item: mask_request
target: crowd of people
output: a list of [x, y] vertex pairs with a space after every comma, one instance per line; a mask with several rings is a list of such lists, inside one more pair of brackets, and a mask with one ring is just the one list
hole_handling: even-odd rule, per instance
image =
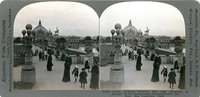
[[[180, 65], [177, 59], [174, 63], [174, 67], [169, 69], [171, 70], [169, 72], [167, 66], [164, 66], [162, 70], [160, 71], [161, 62], [161, 58], [159, 55], [159, 53], [151, 53], [151, 57], [150, 55], [150, 51], [148, 50], [142, 51], [144, 52], [131, 50], [127, 51], [126, 49], [126, 53], [128, 56], [128, 60], [131, 61], [136, 60], [136, 69], [137, 71], [141, 71], [142, 69], [141, 67], [143, 66], [142, 59], [141, 55], [144, 55], [145, 59], [151, 61], [153, 61], [153, 65], [152, 63], [153, 68], [151, 80], [151, 82], [159, 82], [159, 74], [161, 74], [162, 75], [164, 80], [163, 83], [164, 83], [167, 81], [169, 83], [169, 87], [173, 89], [174, 88], [174, 84], [176, 84], [176, 77], [177, 75], [175, 71], [177, 71], [177, 73], [180, 73], [180, 76], [178, 88], [183, 89], [185, 89], [185, 65], [184, 65], [180, 67], [178, 66]], [[71, 55], [65, 54], [60, 56], [59, 50], [54, 53], [56, 60], [57, 60], [61, 59], [65, 61], [64, 64], [64, 71], [62, 81], [65, 82], [70, 82], [71, 80], [70, 74], [72, 74], [74, 77], [74, 82], [75, 84], [78, 80], [79, 81], [81, 85], [79, 86], [84, 89], [85, 89], [85, 84], [89, 82], [87, 81], [88, 73], [91, 73], [91, 76], [89, 88], [94, 89], [99, 89], [99, 70], [98, 63], [96, 62], [94, 62], [94, 64], [91, 68], [89, 65], [89, 61], [87, 58], [84, 63], [84, 65], [80, 73], [78, 66], [75, 66], [71, 73], [70, 71], [71, 71], [72, 60], [70, 56]], [[47, 71], [52, 71], [52, 65], [53, 67], [52, 58], [52, 53], [45, 53], [44, 49], [43, 51], [34, 51], [36, 52], [40, 52], [38, 53], [39, 57], [39, 60], [47, 60], [47, 67], [46, 65]], [[34, 54], [37, 55], [37, 53]]]
[[[64, 62], [65, 60], [64, 65], [64, 71], [62, 81], [65, 82], [70, 82], [71, 80], [70, 74], [74, 75], [74, 82], [75, 84], [78, 80], [81, 84], [81, 88], [85, 89], [85, 84], [88, 83], [87, 78], [88, 75], [86, 71], [84, 70], [88, 69], [88, 73], [91, 73], [91, 77], [90, 84], [89, 88], [94, 89], [94, 90], [99, 89], [99, 70], [98, 63], [96, 62], [94, 62], [94, 64], [91, 69], [91, 72], [90, 69], [89, 63], [88, 59], [86, 59], [84, 68], [82, 68], [80, 74], [79, 71], [78, 66], [75, 66], [73, 70], [72, 71], [73, 72], [69, 72], [71, 71], [72, 60], [71, 56], [69, 54], [65, 54], [66, 58], [65, 56]], [[47, 60], [47, 67], [46, 65], [47, 71], [52, 71], [52, 67], [53, 65], [52, 60], [52, 56], [50, 53]], [[78, 79], [79, 77], [79, 81]]]
[[[80, 87], [84, 89], [85, 89], [85, 84], [88, 83], [87, 79], [88, 73], [91, 73], [91, 76], [89, 88], [94, 89], [94, 90], [99, 89], [99, 69], [98, 62], [95, 61], [93, 64], [93, 65], [90, 69], [89, 60], [87, 59], [85, 60], [83, 68], [81, 68], [81, 72], [79, 72], [79, 70], [78, 66], [75, 66], [71, 73], [72, 59], [70, 55], [65, 53], [66, 54], [60, 54], [60, 52], [59, 50], [55, 50], [46, 48], [44, 49], [40, 49], [42, 50], [35, 49], [35, 52], [32, 51], [32, 56], [37, 56], [39, 57], [39, 61], [47, 61], [47, 66], [46, 64], [47, 71], [52, 71], [53, 64], [52, 59], [53, 61], [52, 55], [54, 55], [57, 62], [58, 61], [64, 61], [64, 70], [63, 75], [62, 82], [70, 82], [71, 80], [71, 79], [70, 75], [72, 74], [74, 77], [74, 83], [78, 82], [76, 81], [80, 82], [81, 86]], [[20, 54], [22, 56], [26, 54], [24, 51], [21, 51]], [[85, 71], [87, 70], [88, 72]]]
[[[181, 66], [181, 68], [178, 66], [180, 65], [178, 60], [175, 60], [173, 68], [170, 68], [170, 72], [168, 72], [167, 66], [164, 66], [161, 72], [160, 70], [161, 62], [161, 58], [159, 54], [160, 53], [157, 53], [153, 52], [150, 57], [150, 51], [148, 50], [143, 50], [146, 52], [143, 52], [144, 56], [146, 59], [146, 60], [153, 61], [153, 69], [152, 73], [151, 82], [159, 82], [159, 74], [163, 75], [164, 80], [163, 83], [165, 83], [167, 81], [169, 83], [169, 87], [173, 89], [174, 88], [174, 84], [176, 84], [176, 77], [177, 75], [175, 71], [177, 71], [177, 73], [180, 73], [180, 76], [178, 88], [181, 89], [185, 89], [185, 65]], [[136, 55], [135, 53], [134, 55], [134, 50], [128, 52], [128, 60], [131, 61], [129, 60], [134, 60], [135, 58], [136, 62], [136, 69], [137, 71], [141, 71], [141, 66], [143, 65], [142, 62], [142, 56], [141, 58], [142, 53], [141, 51], [137, 51]], [[167, 79], [168, 77], [168, 81]]]

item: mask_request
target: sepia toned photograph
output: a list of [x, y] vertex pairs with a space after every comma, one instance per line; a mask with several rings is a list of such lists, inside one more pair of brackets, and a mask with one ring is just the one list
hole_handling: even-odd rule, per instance
[[28, 5], [21, 9], [18, 13], [15, 19], [14, 28], [14, 63], [13, 74], [14, 90], [67, 90], [80, 90], [84, 89], [89, 90], [94, 89], [98, 89], [98, 76], [99, 72], [98, 63], [99, 54], [98, 27], [98, 17], [96, 13], [93, 9], [88, 6], [84, 4], [73, 2], [43, 2], [41, 3], [36, 3]]
[[184, 19], [180, 11], [176, 8], [168, 4], [155, 2], [123, 2], [121, 3], [113, 4], [105, 10], [102, 14], [100, 18], [100, 64], [100, 68], [101, 72], [100, 77], [101, 86], [103, 90], [110, 90], [114, 89], [125, 90], [184, 90], [185, 88], [185, 26]]
[[31, 0], [4, 0], [0, 6], [0, 31], [1, 59], [0, 84], [0, 97], [23, 97], [27, 95], [31, 97], [40, 96], [47, 96], [51, 97], [64, 96], [75, 97], [79, 96], [86, 97], [166, 97], [198, 97], [200, 92], [199, 87], [200, 70], [199, 67], [199, 46], [200, 37], [199, 30], [199, 13], [200, 7], [198, 2], [194, 0], [184, 1], [177, 0], [173, 1], [164, 0], [162, 1], [141, 1], [133, 0], [125, 1], [97, 0], [61, 1], [57, 0], [53, 1], [43, 0], [39, 1]]

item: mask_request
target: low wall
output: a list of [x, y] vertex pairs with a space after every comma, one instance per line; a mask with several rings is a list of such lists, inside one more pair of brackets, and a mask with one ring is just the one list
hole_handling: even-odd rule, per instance
[[176, 56], [172, 56], [160, 55], [161, 59], [161, 64], [173, 64], [174, 62], [174, 57]]
[[14, 57], [14, 65], [13, 63], [14, 67], [15, 67], [19, 65], [24, 65], [25, 63], [25, 57]]
[[184, 60], [185, 57], [181, 56], [172, 55], [168, 56], [164, 55], [160, 55], [161, 59], [161, 63], [164, 64], [173, 64], [174, 66], [175, 61], [178, 60], [179, 61], [178, 65], [181, 66], [185, 63]]
[[72, 59], [72, 64], [83, 64], [84, 62], [84, 56], [81, 56], [71, 55]]

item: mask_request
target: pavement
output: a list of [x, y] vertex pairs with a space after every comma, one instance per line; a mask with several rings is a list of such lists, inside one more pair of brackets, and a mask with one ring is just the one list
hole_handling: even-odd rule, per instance
[[[125, 68], [124, 73], [124, 82], [121, 88], [123, 90], [171, 90], [173, 89], [169, 88], [169, 83], [167, 82], [163, 83], [163, 77], [160, 73], [159, 75], [160, 81], [158, 82], [151, 82], [152, 73], [153, 69], [153, 61], [146, 60], [142, 54], [142, 60], [143, 66], [141, 67], [142, 71], [136, 71], [136, 62], [135, 60], [131, 61], [128, 60], [128, 56], [123, 56], [122, 59], [122, 64]], [[39, 57], [34, 55], [33, 60], [33, 64], [35, 65], [36, 69], [36, 83], [34, 87], [33, 86], [33, 90], [82, 90], [84, 89], [80, 88], [80, 84], [78, 81], [74, 84], [74, 77], [73, 75], [69, 76], [71, 77], [71, 81], [69, 82], [62, 82], [62, 80], [64, 69], [64, 61], [56, 61], [55, 57], [53, 56], [52, 55], [53, 59], [52, 61], [54, 65], [52, 68], [52, 71], [47, 71], [46, 67], [47, 63], [47, 61], [39, 61]], [[109, 81], [109, 76], [110, 68], [113, 64], [109, 64], [106, 66], [100, 67], [100, 81]], [[22, 64], [18, 66], [13, 68], [13, 81], [16, 82], [21, 81], [21, 72]], [[87, 79], [88, 83], [86, 85], [84, 90], [91, 90], [89, 87], [90, 82], [91, 74], [90, 72], [86, 71], [88, 75]], [[179, 79], [180, 75], [177, 71], [176, 73], [177, 77], [176, 78], [176, 83], [173, 90], [179, 90], [178, 87]], [[167, 66], [168, 72], [171, 70], [169, 69], [173, 67], [173, 64], [161, 64], [159, 74], [164, 66]], [[74, 69], [75, 66], [78, 66], [80, 73], [81, 69], [85, 66], [82, 64], [72, 64], [70, 72]], [[35, 48], [40, 50], [40, 48], [33, 46], [33, 52]]]

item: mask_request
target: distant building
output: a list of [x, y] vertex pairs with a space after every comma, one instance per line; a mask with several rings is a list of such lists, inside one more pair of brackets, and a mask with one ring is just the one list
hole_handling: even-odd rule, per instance
[[36, 32], [35, 37], [36, 40], [47, 38], [50, 38], [52, 36], [52, 32], [50, 30], [48, 31], [44, 26], [43, 28], [42, 24], [40, 19], [39, 22], [38, 26], [37, 26], [32, 30]]
[[130, 19], [128, 26], [126, 26], [123, 30], [125, 31], [125, 35], [124, 36], [125, 40], [130, 41], [135, 40], [133, 39], [138, 39], [139, 40], [143, 33], [142, 31], [137, 29], [137, 28], [133, 26], [131, 21]]
[[156, 46], [159, 48], [169, 49], [170, 47], [170, 42], [171, 38], [168, 36], [158, 36], [157, 38], [157, 42]]

